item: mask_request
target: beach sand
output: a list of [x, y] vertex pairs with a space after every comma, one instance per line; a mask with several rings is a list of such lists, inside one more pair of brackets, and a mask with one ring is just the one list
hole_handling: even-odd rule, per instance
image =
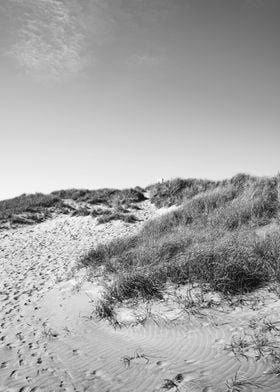
[[99, 226], [92, 217], [78, 217], [60, 216], [37, 225], [0, 231], [0, 391], [6, 392], [65, 391], [135, 392], [170, 391], [212, 392], [221, 391], [239, 391], [227, 388], [235, 374], [250, 381], [240, 390], [253, 391], [257, 390], [276, 392], [280, 390], [280, 378], [269, 373], [271, 364], [265, 355], [258, 361], [254, 355], [236, 356], [231, 350], [224, 350], [230, 345], [233, 336], [247, 332], [250, 319], [269, 317], [276, 321], [280, 311], [280, 302], [276, 295], [264, 291], [263, 301], [258, 300], [258, 306], [236, 306], [223, 312], [210, 309], [200, 316], [182, 313], [179, 305], [170, 297], [152, 304], [150, 310], [155, 317], [144, 317], [147, 304], [141, 303], [135, 307], [119, 309], [118, 316], [123, 326], [115, 329], [108, 322], [96, 320], [93, 313], [93, 303], [99, 296], [102, 290], [99, 281], [86, 282], [84, 271], [73, 272], [76, 263], [88, 250], [100, 243], [122, 236], [127, 236], [137, 232], [146, 220], [159, 213], [148, 200], [139, 204], [142, 209], [136, 212], [142, 221], [131, 224], [116, 221]]

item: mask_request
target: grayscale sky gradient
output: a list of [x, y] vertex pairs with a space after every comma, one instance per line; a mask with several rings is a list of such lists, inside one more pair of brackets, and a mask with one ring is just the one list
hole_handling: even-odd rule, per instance
[[280, 158], [280, 98], [280, 0], [0, 0], [0, 102], [1, 106], [0, 129], [1, 134], [0, 155], [1, 178], [0, 199], [25, 193], [74, 187], [78, 188], [125, 187], [150, 184], [160, 177], [195, 177], [216, 179], [229, 177], [240, 171], [258, 175], [272, 175], [278, 173]]

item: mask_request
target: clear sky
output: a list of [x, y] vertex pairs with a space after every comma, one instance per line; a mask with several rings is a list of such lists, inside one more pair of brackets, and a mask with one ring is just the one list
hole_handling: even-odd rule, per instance
[[0, 199], [20, 194], [38, 191], [45, 192], [65, 188], [86, 188], [143, 186], [155, 182], [158, 178], [193, 177], [216, 179], [229, 177], [239, 172], [246, 172], [257, 175], [272, 175], [278, 173], [280, 158], [280, 0], [0, 0], [0, 7], [0, 158], [1, 176]]

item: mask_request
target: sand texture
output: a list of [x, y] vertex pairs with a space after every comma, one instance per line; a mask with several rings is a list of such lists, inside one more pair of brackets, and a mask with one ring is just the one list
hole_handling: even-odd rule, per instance
[[[98, 225], [92, 217], [78, 217], [60, 216], [37, 225], [2, 231], [0, 237], [0, 391], [6, 392], [65, 391], [135, 392], [164, 391], [216, 392], [225, 391], [267, 391], [276, 392], [280, 390], [280, 378], [269, 372], [271, 365], [269, 357], [264, 352], [259, 359], [255, 348], [241, 356], [228, 349], [233, 337], [247, 332], [249, 320], [269, 318], [277, 323], [280, 307], [279, 298], [274, 295], [266, 296], [258, 306], [235, 307], [224, 312], [210, 310], [201, 315], [182, 314], [177, 306], [170, 300], [153, 304], [152, 311], [154, 315], [141, 323], [135, 322], [147, 304], [140, 304], [137, 309], [119, 309], [119, 315], [124, 321], [123, 328], [113, 328], [108, 322], [97, 320], [92, 313], [92, 302], [99, 294], [98, 282], [94, 283], [83, 282], [82, 272], [77, 276], [72, 274], [72, 268], [83, 254], [98, 243], [108, 241], [119, 236], [129, 235], [139, 230], [143, 222], [157, 213], [148, 200], [139, 204], [142, 209], [136, 212], [142, 221], [131, 224], [116, 222]], [[237, 374], [239, 378], [249, 381], [238, 389], [230, 389], [230, 381]], [[277, 328], [274, 332], [274, 345], [278, 347], [278, 333]]]

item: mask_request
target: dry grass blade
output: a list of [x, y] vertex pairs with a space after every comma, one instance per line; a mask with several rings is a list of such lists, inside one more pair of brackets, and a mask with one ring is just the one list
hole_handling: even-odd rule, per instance
[[264, 386], [256, 380], [251, 379], [247, 378], [246, 377], [239, 374], [239, 371], [237, 371], [234, 376], [233, 378], [226, 380], [225, 385], [225, 392], [241, 392], [245, 389], [243, 388], [250, 387], [261, 388]]
[[123, 363], [125, 367], [129, 368], [131, 366], [131, 362], [134, 360], [139, 359], [144, 359], [146, 362], [147, 365], [149, 362], [149, 357], [143, 353], [138, 353], [137, 351], [135, 352], [134, 352], [133, 356], [126, 355], [121, 358], [121, 360]]

